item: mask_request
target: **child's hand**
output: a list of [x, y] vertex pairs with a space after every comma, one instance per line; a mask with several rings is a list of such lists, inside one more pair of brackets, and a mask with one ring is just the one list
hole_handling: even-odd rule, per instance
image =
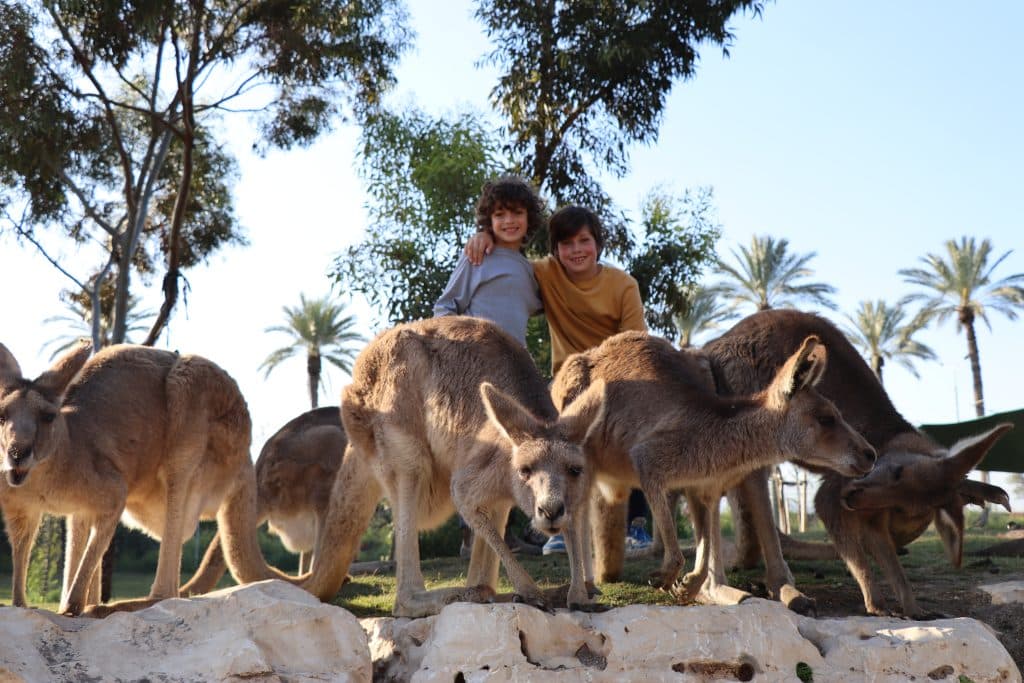
[[493, 251], [494, 241], [490, 234], [485, 232], [479, 232], [470, 238], [464, 248], [464, 254], [471, 264], [478, 266], [482, 263], [484, 256], [489, 254]]

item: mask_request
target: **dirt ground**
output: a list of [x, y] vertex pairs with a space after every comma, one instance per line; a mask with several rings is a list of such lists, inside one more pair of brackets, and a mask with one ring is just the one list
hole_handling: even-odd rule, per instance
[[[994, 605], [988, 593], [980, 589], [982, 585], [1024, 580], [1024, 558], [965, 554], [961, 569], [955, 569], [947, 561], [935, 561], [933, 548], [924, 553], [915, 548], [919, 541], [912, 545], [912, 552], [900, 558], [921, 608], [937, 616], [973, 618], [990, 625], [1020, 669], [1024, 670], [1024, 603]], [[837, 572], [834, 563], [791, 563], [800, 588], [816, 600], [818, 617], [864, 615], [861, 592], [852, 577], [840, 568]], [[991, 547], [991, 541], [1019, 538], [1023, 532], [1012, 532], [995, 539], [990, 538], [969, 543], [968, 552]], [[896, 605], [893, 594], [883, 582], [883, 590], [891, 607]]]

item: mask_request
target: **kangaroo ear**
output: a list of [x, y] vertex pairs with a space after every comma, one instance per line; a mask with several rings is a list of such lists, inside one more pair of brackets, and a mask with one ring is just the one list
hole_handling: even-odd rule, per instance
[[77, 346], [64, 354], [46, 371], [34, 380], [34, 384], [43, 392], [49, 395], [52, 400], [56, 401], [62, 397], [68, 386], [81, 369], [90, 356], [92, 348], [90, 341], [82, 339]]
[[825, 371], [827, 363], [827, 352], [819, 337], [810, 334], [803, 342], [800, 348], [793, 354], [789, 358], [775, 376], [770, 389], [777, 398], [787, 401], [798, 391], [806, 387], [816, 385], [821, 379]]
[[527, 440], [538, 437], [542, 430], [542, 423], [517, 401], [488, 382], [483, 382], [480, 386], [480, 392], [488, 418], [492, 424], [496, 426], [500, 433], [515, 446]]
[[602, 379], [597, 379], [578, 397], [563, 410], [559, 420], [567, 440], [573, 443], [581, 444], [589, 437], [591, 430], [597, 426], [602, 420], [606, 409], [606, 382]]
[[955, 497], [952, 501], [934, 511], [933, 520], [934, 525], [943, 543], [949, 561], [956, 568], [960, 568], [962, 563], [964, 528], [964, 515], [961, 501]]
[[1002, 487], [970, 479], [965, 479], [960, 482], [957, 491], [963, 500], [965, 504], [973, 504], [979, 506], [983, 506], [987, 503], [1002, 505], [1009, 513], [1011, 510], [1011, 502], [1008, 494]]
[[0, 389], [14, 385], [22, 376], [20, 366], [15, 358], [5, 345], [0, 344]]
[[1013, 423], [1002, 423], [984, 433], [962, 439], [954, 444], [949, 450], [949, 454], [943, 463], [949, 480], [954, 481], [966, 477], [969, 471], [974, 468], [1001, 437], [1013, 427]]

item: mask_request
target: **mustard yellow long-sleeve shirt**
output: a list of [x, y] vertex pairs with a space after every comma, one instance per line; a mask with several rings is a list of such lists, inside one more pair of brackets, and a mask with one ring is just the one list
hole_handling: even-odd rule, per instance
[[553, 255], [533, 262], [534, 271], [540, 290], [551, 335], [552, 373], [556, 373], [568, 355], [586, 350], [602, 343], [606, 338], [626, 330], [647, 331], [643, 306], [636, 280], [626, 272], [603, 263], [598, 273], [591, 279], [579, 283], [571, 281]]

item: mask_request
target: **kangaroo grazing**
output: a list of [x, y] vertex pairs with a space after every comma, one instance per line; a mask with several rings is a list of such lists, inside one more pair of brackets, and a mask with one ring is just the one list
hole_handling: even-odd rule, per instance
[[[342, 391], [341, 416], [349, 441], [318, 541], [318, 557], [304, 586], [322, 599], [330, 599], [341, 586], [362, 535], [383, 492], [393, 507], [397, 582], [394, 615], [414, 617], [434, 614], [450, 601], [489, 599], [496, 585], [498, 568], [494, 551], [502, 560], [517, 597], [534, 605], [546, 605], [546, 599], [503, 541], [502, 531], [513, 503], [532, 516], [532, 525], [547, 534], [565, 533], [573, 566], [583, 566], [578, 533], [573, 533], [588, 491], [588, 474], [580, 443], [604, 404], [598, 399], [558, 416], [544, 383], [526, 349], [492, 323], [475, 318], [452, 316], [399, 325], [377, 336], [356, 358], [351, 383]], [[476, 535], [465, 588], [426, 591], [420, 567], [417, 531], [438, 526], [457, 509]], [[582, 604], [589, 599], [580, 579], [569, 586], [569, 603]]]
[[[759, 312], [746, 318], [702, 349], [710, 360], [721, 393], [753, 392], [768, 385], [774, 368], [810, 334], [819, 336], [830, 350], [828, 369], [817, 388], [833, 400], [848, 422], [870, 442], [880, 454], [873, 474], [859, 481], [824, 470], [822, 483], [815, 497], [815, 507], [838, 551], [860, 586], [868, 614], [885, 614], [878, 588], [872, 576], [868, 556], [873, 557], [898, 597], [901, 614], [914, 618], [926, 615], [917, 605], [896, 551], [921, 534], [930, 520], [935, 523], [954, 563], [958, 565], [962, 546], [964, 503], [982, 501], [1009, 502], [1001, 488], [963, 480], [968, 470], [978, 462], [1002, 432], [1002, 427], [948, 450], [909, 424], [896, 410], [877, 377], [839, 329], [819, 315], [782, 309]], [[746, 565], [756, 562], [759, 547], [764, 556], [768, 589], [802, 598], [801, 605], [814, 604], [796, 590], [783, 556], [769, 501], [767, 473], [762, 470], [746, 478], [734, 492], [740, 558]], [[819, 472], [810, 462], [798, 458], [799, 464]]]
[[[721, 570], [721, 545], [718, 509], [723, 491], [756, 468], [797, 456], [854, 477], [869, 471], [875, 459], [874, 449], [845, 422], [832, 403], [814, 389], [826, 367], [827, 352], [817, 337], [811, 336], [780, 366], [769, 386], [758, 393], [722, 399], [714, 393], [708, 372], [695, 354], [677, 351], [666, 340], [636, 332], [623, 332], [606, 340], [600, 346], [567, 359], [551, 387], [556, 407], [586, 397], [593, 382], [603, 381], [606, 405], [599, 422], [591, 428], [584, 446], [600, 496], [608, 503], [624, 501], [630, 489], [639, 485], [647, 496], [664, 549], [663, 562], [653, 577], [662, 588], [674, 590], [682, 599], [693, 600], [703, 588], [705, 599], [722, 603], [737, 602], [749, 595], [726, 586]], [[674, 490], [685, 487], [697, 540], [695, 567], [676, 588], [672, 587], [684, 562], [669, 501]], [[613, 538], [621, 542], [624, 520], [619, 516], [609, 528], [602, 519], [596, 527], [598, 564]]]
[[[278, 536], [287, 550], [300, 556], [299, 575], [309, 572], [315, 555], [314, 550], [318, 531], [326, 514], [335, 476], [340, 465], [347, 441], [340, 417], [338, 406], [310, 410], [290, 420], [268, 439], [261, 450], [255, 465], [257, 488], [257, 527], [266, 521], [270, 532]], [[213, 539], [195, 575], [181, 590], [182, 595], [202, 594], [212, 590], [227, 569], [220, 546], [220, 537], [218, 533]]]
[[134, 609], [177, 594], [182, 544], [201, 518], [216, 518], [223, 536], [228, 565], [239, 583], [278, 577], [264, 562], [257, 543], [255, 477], [249, 454], [251, 424], [247, 406], [234, 381], [222, 369], [204, 358], [138, 346], [122, 345], [105, 348], [90, 359], [91, 346], [85, 342], [59, 358], [51, 368], [32, 381], [22, 377], [18, 363], [6, 347], [0, 344], [0, 452], [4, 477], [0, 485], [0, 502], [13, 552], [13, 603], [25, 607], [25, 581], [30, 551], [43, 513], [66, 516], [68, 532], [60, 612], [75, 615], [98, 600], [99, 564], [120, 519], [161, 541], [156, 575], [147, 600], [128, 601], [92, 610], [98, 616], [112, 609]]

